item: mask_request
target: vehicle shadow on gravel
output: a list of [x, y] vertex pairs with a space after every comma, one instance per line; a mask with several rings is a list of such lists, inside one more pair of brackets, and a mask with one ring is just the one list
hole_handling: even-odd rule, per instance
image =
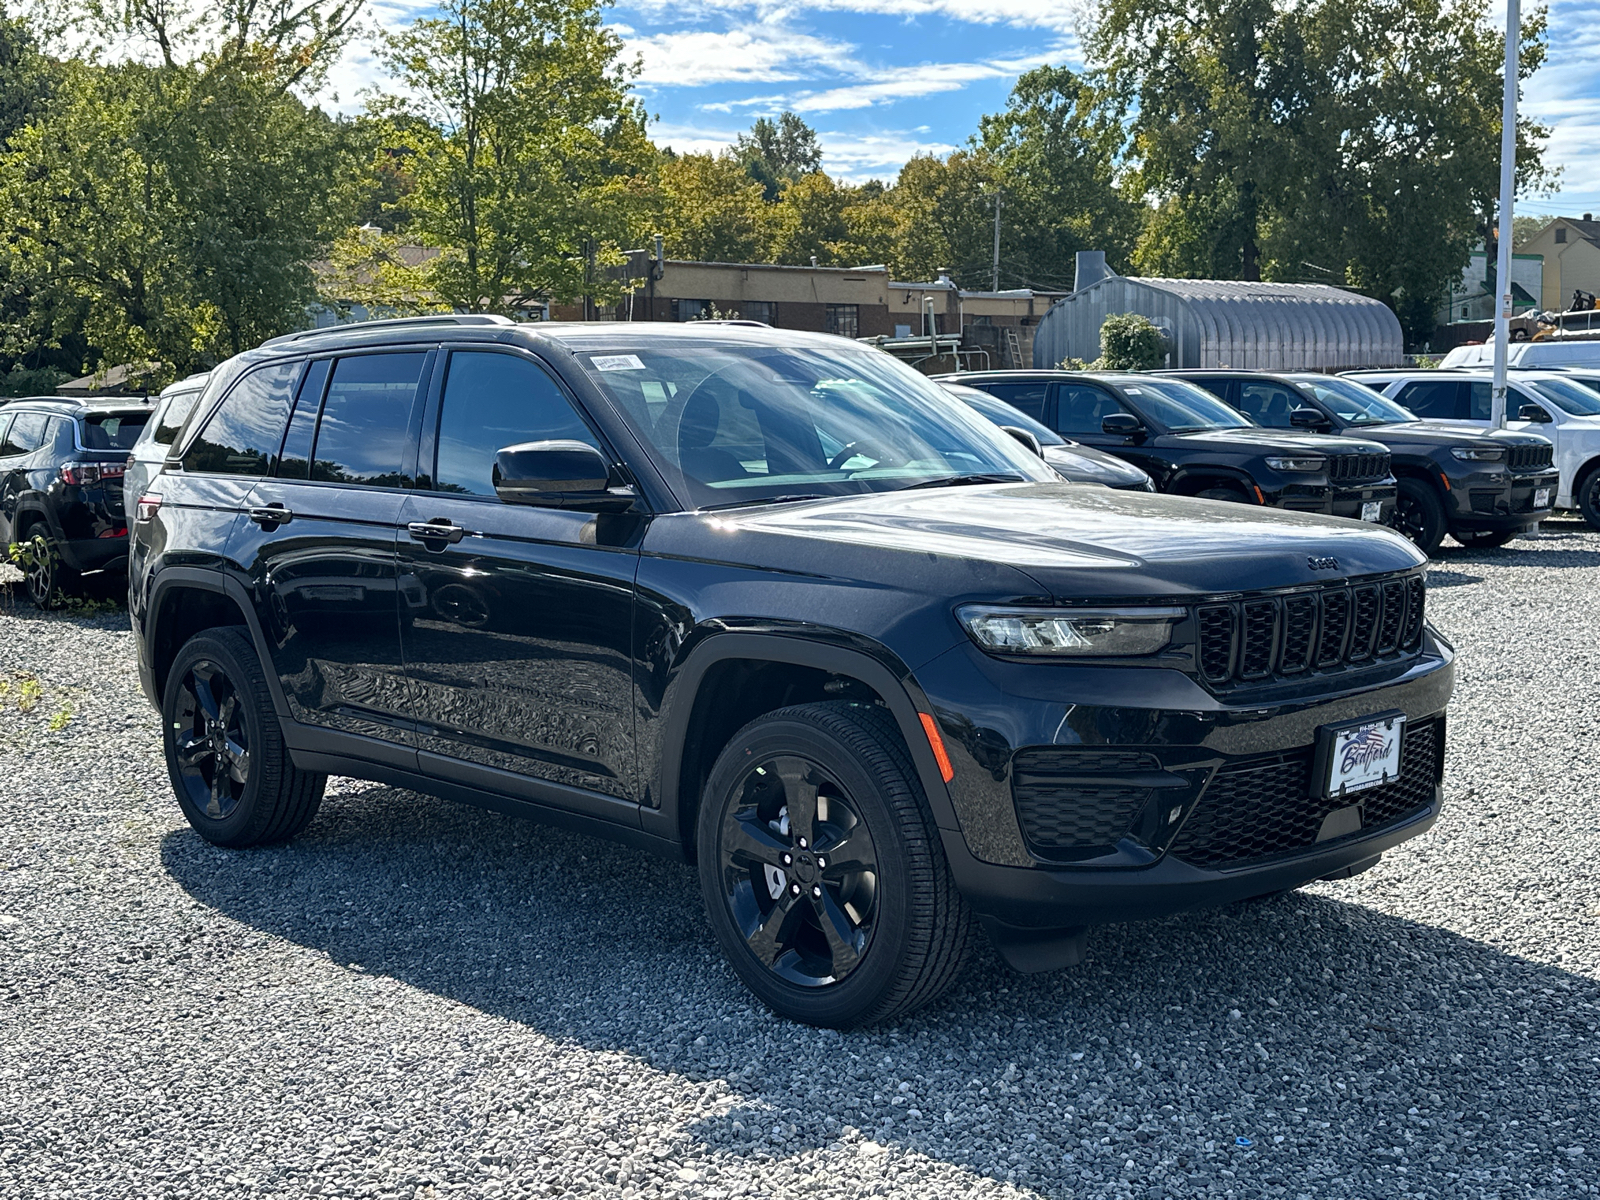
[[605, 843], [391, 788], [343, 784], [305, 835], [290, 846], [246, 852], [217, 851], [186, 829], [168, 834], [160, 848], [166, 872], [197, 901], [262, 932], [320, 952], [344, 969], [379, 974], [586, 1049], [626, 1052], [647, 1068], [695, 1080], [725, 1079], [740, 1098], [731, 1110], [682, 1130], [711, 1153], [771, 1160], [818, 1147], [869, 1155], [880, 1145], [906, 1148], [970, 1173], [1054, 1193], [1089, 1187], [1126, 1195], [1183, 1195], [1221, 1185], [1241, 1195], [1399, 1195], [1435, 1172], [1461, 1181], [1460, 1196], [1511, 1184], [1534, 1191], [1587, 1176], [1598, 1146], [1577, 1153], [1600, 1081], [1595, 1044], [1600, 982], [1503, 953], [1483, 943], [1326, 896], [1298, 894], [1093, 932], [1084, 964], [1061, 973], [1023, 978], [1006, 970], [985, 944], [962, 984], [945, 1000], [890, 1027], [843, 1034], [794, 1026], [756, 1008], [722, 959], [706, 926], [693, 869]]

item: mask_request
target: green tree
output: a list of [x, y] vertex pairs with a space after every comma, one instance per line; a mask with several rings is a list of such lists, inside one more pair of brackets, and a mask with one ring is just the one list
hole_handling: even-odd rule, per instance
[[415, 187], [409, 198], [413, 234], [442, 252], [428, 266], [432, 288], [450, 306], [471, 311], [516, 312], [544, 299], [614, 298], [621, 288], [598, 268], [621, 261], [620, 249], [641, 234], [651, 198], [645, 175], [656, 154], [645, 137], [643, 113], [628, 95], [628, 70], [618, 65], [619, 39], [603, 26], [597, 0], [446, 0], [436, 17], [420, 18], [384, 41], [383, 61], [402, 89], [375, 104], [376, 114], [395, 119], [418, 116], [406, 140]]
[[851, 201], [853, 189], [840, 185], [824, 172], [815, 170], [785, 185], [776, 206], [776, 226], [773, 241], [773, 261], [790, 265], [808, 265], [814, 256], [819, 265], [856, 265], [843, 261], [848, 249], [850, 232], [844, 214]]
[[750, 178], [739, 161], [730, 153], [718, 155], [693, 154], [665, 157], [658, 169], [659, 204], [656, 229], [663, 234], [666, 251], [670, 256], [699, 261], [742, 262], [769, 262], [774, 221], [773, 208], [764, 201], [761, 185]]
[[816, 133], [796, 113], [785, 111], [775, 120], [758, 117], [749, 133], [738, 135], [733, 152], [752, 178], [762, 185], [765, 200], [776, 201], [786, 185], [822, 170], [822, 151]]

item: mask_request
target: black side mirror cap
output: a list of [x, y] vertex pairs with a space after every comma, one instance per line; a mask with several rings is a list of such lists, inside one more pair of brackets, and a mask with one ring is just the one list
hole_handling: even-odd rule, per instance
[[1036, 456], [1043, 458], [1042, 447], [1037, 437], [1029, 431], [1018, 426], [1002, 425], [1001, 429], [1029, 450]]
[[1106, 415], [1102, 421], [1102, 431], [1108, 435], [1135, 436], [1145, 432], [1145, 428], [1137, 417], [1130, 413], [1119, 412]]
[[1306, 429], [1320, 429], [1331, 428], [1331, 422], [1316, 408], [1309, 406], [1302, 406], [1294, 409], [1288, 414], [1291, 427]]
[[1538, 423], [1550, 423], [1552, 419], [1547, 411], [1539, 405], [1530, 403], [1523, 403], [1518, 410], [1518, 419]]
[[492, 473], [492, 482], [499, 499], [507, 503], [598, 511], [620, 511], [631, 506], [636, 496], [631, 488], [609, 488], [610, 468], [604, 456], [592, 446], [573, 440], [549, 440], [512, 445], [498, 450]]

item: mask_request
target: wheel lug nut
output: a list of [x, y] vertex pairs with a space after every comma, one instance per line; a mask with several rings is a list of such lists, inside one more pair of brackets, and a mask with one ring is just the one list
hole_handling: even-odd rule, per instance
[[801, 888], [799, 884], [791, 884], [791, 894], [798, 896], [801, 892]]
[[798, 840], [798, 844], [801, 849], [807, 848], [808, 844], [806, 837], [800, 837]]
[[826, 869], [827, 865], [827, 860], [823, 857], [819, 856], [816, 861], [818, 869]]
[[822, 890], [820, 886], [813, 886], [812, 893], [813, 898], [817, 898], [820, 899], [822, 895]]
[[782, 856], [782, 863], [786, 866], [792, 865], [792, 855], [785, 853]]

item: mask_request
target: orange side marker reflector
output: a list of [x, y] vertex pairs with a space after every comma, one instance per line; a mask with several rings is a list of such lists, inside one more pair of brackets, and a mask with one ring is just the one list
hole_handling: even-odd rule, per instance
[[953, 769], [941, 736], [933, 716], [926, 713], [918, 713], [920, 719], [943, 780], [948, 783], [953, 779]]
[[1447, 476], [1442, 472], [1440, 472], [1440, 477], [1444, 487], [1447, 492], [1451, 490], [1450, 482]]
[[1254, 489], [1257, 495], [1258, 501], [1261, 505], [1265, 505], [1266, 503], [1263, 492], [1258, 485], [1255, 485]]

